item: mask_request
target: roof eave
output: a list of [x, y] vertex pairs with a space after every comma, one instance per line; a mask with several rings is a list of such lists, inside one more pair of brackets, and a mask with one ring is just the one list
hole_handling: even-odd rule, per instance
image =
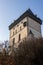
[[42, 24], [42, 20], [41, 19], [37, 17], [32, 13], [27, 10], [26, 12], [21, 15], [21, 16], [10, 25], [9, 26], [9, 31], [11, 29], [18, 23], [24, 18], [28, 16], [29, 17], [33, 19], [41, 25]]

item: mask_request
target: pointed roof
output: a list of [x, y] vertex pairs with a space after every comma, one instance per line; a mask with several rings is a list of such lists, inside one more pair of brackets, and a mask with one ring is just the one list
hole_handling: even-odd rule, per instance
[[40, 24], [42, 24], [42, 20], [35, 15], [34, 14], [29, 8], [27, 11], [26, 11], [16, 20], [9, 26], [9, 30], [12, 28], [22, 20], [23, 18], [28, 17], [32, 18], [34, 20]]
[[33, 13], [30, 9], [26, 10], [31, 14], [33, 15]]

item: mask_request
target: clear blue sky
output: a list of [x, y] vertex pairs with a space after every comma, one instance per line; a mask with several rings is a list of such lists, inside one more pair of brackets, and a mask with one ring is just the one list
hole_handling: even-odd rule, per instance
[[[43, 21], [43, 0], [0, 0], [0, 41], [3, 41], [9, 39], [9, 31], [8, 27], [14, 20], [15, 19], [16, 19], [24, 12], [29, 8], [33, 11], [34, 14], [38, 14], [36, 15], [41, 18]], [[43, 34], [43, 25], [41, 26], [42, 28], [42, 36]]]

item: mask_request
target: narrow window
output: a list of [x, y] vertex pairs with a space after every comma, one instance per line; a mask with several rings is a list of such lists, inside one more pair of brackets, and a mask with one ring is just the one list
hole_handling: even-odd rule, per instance
[[13, 38], [13, 46], [15, 42], [15, 38]]
[[33, 34], [31, 30], [30, 29], [30, 34]]
[[27, 26], [27, 22], [24, 22], [23, 25], [24, 27]]
[[17, 30], [15, 30], [15, 33], [17, 33]]
[[30, 33], [33, 38], [34, 36], [34, 35], [32, 31], [30, 29], [29, 35]]
[[13, 30], [13, 34], [14, 36], [14, 32]]
[[21, 38], [21, 37], [20, 33], [19, 36], [19, 42]]

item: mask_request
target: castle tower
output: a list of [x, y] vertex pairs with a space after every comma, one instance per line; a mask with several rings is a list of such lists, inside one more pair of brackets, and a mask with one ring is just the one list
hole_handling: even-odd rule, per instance
[[15, 45], [13, 46], [17, 48], [19, 43], [20, 42], [24, 39], [28, 37], [29, 37], [30, 33], [31, 34], [35, 37], [37, 38], [41, 37], [41, 28], [42, 20], [35, 15], [34, 14], [29, 8], [26, 12], [25, 12], [16, 20], [9, 26], [10, 36], [9, 41], [10, 39], [10, 45], [9, 43], [10, 46]]

